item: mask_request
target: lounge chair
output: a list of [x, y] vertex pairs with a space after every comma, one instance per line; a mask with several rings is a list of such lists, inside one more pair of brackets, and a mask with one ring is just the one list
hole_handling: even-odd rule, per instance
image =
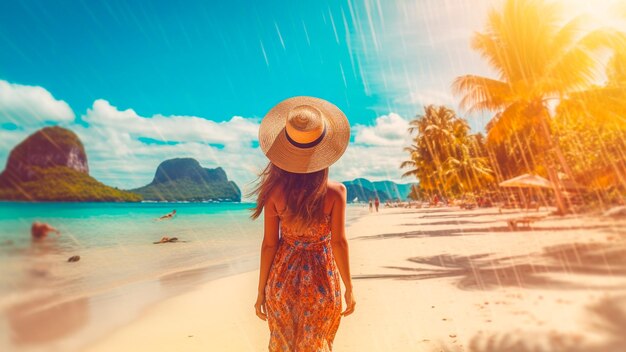
[[532, 224], [545, 218], [545, 216], [526, 216], [520, 218], [508, 219], [507, 222], [509, 229], [513, 231], [517, 230], [521, 227], [524, 226], [530, 228], [531, 228]]
[[529, 210], [534, 209], [535, 211], [539, 211], [541, 205], [537, 202], [531, 202], [526, 205], [525, 204], [525, 209]]
[[522, 207], [521, 203], [513, 201], [506, 201], [500, 205], [500, 208], [503, 209], [513, 209], [520, 208]]
[[471, 210], [477, 207], [477, 203], [467, 201], [469, 202], [464, 202], [460, 204], [460, 208], [463, 209]]

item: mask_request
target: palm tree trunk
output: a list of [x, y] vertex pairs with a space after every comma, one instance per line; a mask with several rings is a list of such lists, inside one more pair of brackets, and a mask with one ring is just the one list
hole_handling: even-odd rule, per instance
[[[493, 165], [496, 178], [496, 185], [498, 185], [505, 180], [502, 171], [499, 164], [498, 159], [494, 150], [488, 147], [487, 148], [487, 152], [491, 161], [492, 167]], [[504, 197], [509, 197], [509, 193], [508, 188], [496, 187], [496, 194], [497, 192], [498, 201], [502, 199], [504, 193]]]
[[[518, 131], [514, 131], [513, 134], [518, 145], [524, 164], [526, 168], [526, 172], [531, 172], [533, 169], [528, 161], [526, 157], [526, 150], [523, 146], [520, 140]], [[530, 153], [530, 149], [528, 149], [529, 151]]]
[[435, 152], [434, 148], [431, 144], [431, 141], [427, 141], [426, 144], [429, 150], [429, 151], [435, 162], [437, 175], [439, 180], [438, 184], [436, 188], [440, 194], [445, 194], [445, 184], [442, 176], [442, 172], [441, 168], [442, 168], [438, 153]]
[[[561, 184], [556, 170], [552, 161], [548, 155], [548, 158], [544, 157], [545, 164], [548, 174], [549, 179], [553, 185], [553, 188], [557, 205], [558, 213], [563, 215], [569, 212], [569, 211], [560, 186]], [[541, 125], [540, 131], [541, 130], [544, 138], [548, 144], [549, 155], [554, 151], [554, 147], [555, 143], [553, 142], [551, 133], [548, 126], [546, 118], [547, 112], [543, 111], [540, 117]]]

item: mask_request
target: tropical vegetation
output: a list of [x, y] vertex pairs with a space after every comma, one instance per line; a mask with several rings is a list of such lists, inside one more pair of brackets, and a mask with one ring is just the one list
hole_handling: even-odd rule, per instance
[[0, 179], [0, 199], [4, 200], [19, 201], [66, 201], [81, 202], [85, 201], [94, 202], [138, 202], [143, 199], [140, 195], [115, 188], [107, 186], [85, 173], [79, 172], [65, 166], [47, 167], [32, 167], [33, 177], [27, 181], [14, 182], [9, 185], [4, 183]]
[[[496, 75], [489, 77], [468, 74], [455, 79], [452, 86], [454, 92], [461, 97], [461, 107], [470, 113], [487, 112], [494, 115], [486, 127], [487, 133], [485, 143], [476, 141], [474, 151], [463, 155], [461, 145], [469, 146], [465, 124], [456, 118], [451, 110], [426, 108], [426, 114], [411, 123], [413, 129], [419, 132], [414, 144], [406, 149], [412, 158], [401, 166], [413, 168], [405, 174], [417, 176], [423, 189], [457, 193], [489, 187], [491, 179], [486, 175], [493, 175], [497, 182], [524, 173], [534, 173], [547, 176], [554, 186], [556, 205], [562, 213], [568, 210], [564, 179], [584, 186], [603, 201], [610, 201], [612, 197], [623, 197], [626, 191], [626, 42], [624, 34], [609, 28], [590, 30], [583, 17], [565, 20], [559, 4], [542, 0], [505, 0], [502, 9], [491, 9], [484, 31], [474, 34], [471, 45], [487, 62]], [[597, 83], [607, 76], [605, 85]], [[608, 51], [612, 59], [606, 61]]]
[[[415, 176], [420, 180], [419, 189], [429, 194], [438, 194], [453, 196], [475, 191], [489, 186], [493, 180], [492, 171], [489, 166], [488, 159], [485, 154], [482, 136], [469, 134], [469, 125], [452, 110], [443, 106], [435, 106], [431, 105], [424, 108], [424, 114], [418, 116], [410, 122], [409, 133], [416, 133], [413, 144], [405, 149], [410, 155], [410, 159], [402, 163], [401, 168], [410, 168], [402, 176]], [[414, 188], [411, 196], [416, 199], [418, 190]]]

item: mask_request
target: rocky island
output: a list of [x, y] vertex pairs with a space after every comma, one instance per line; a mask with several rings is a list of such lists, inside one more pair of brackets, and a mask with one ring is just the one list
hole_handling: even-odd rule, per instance
[[224, 201], [239, 202], [241, 199], [241, 192], [239, 188], [233, 181], [229, 181], [225, 172], [221, 167], [213, 169], [203, 168], [198, 161], [192, 158], [177, 158], [164, 161], [157, 168], [153, 181], [150, 184], [130, 191], [142, 195], [144, 200], [159, 201]]

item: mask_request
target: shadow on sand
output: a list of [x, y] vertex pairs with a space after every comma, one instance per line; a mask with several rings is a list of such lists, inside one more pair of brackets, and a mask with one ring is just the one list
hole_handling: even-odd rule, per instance
[[419, 280], [443, 278], [458, 278], [457, 286], [461, 289], [469, 290], [478, 289], [490, 289], [510, 286], [532, 288], [569, 289], [610, 289], [615, 287], [609, 286], [593, 286], [560, 281], [548, 274], [574, 274], [611, 275], [626, 276], [626, 244], [573, 243], [545, 247], [542, 253], [527, 255], [502, 257], [498, 258], [488, 253], [468, 256], [443, 254], [429, 257], [414, 257], [407, 259], [410, 263], [419, 265], [418, 267], [406, 266], [386, 266], [386, 268], [396, 269], [404, 273], [392, 274], [356, 275], [353, 279], [386, 279]]
[[[607, 233], [611, 233], [615, 228], [609, 224], [604, 225], [580, 226], [538, 226], [523, 230], [512, 231], [505, 225], [499, 226], [482, 227], [459, 229], [421, 230], [402, 232], [356, 237], [353, 239], [364, 240], [399, 238], [411, 238], [449, 236], [478, 235], [488, 234], [491, 232], [495, 233], [510, 232], [520, 233], [527, 232], [549, 232], [560, 231], [583, 230], [607, 230]], [[451, 224], [459, 224], [457, 221]], [[442, 223], [438, 223], [441, 225], [448, 225]]]
[[532, 215], [545, 214], [545, 212], [541, 212], [531, 211], [526, 212], [522, 211], [518, 212], [488, 212], [490, 213], [482, 212], [478, 212], [474, 213], [465, 211], [466, 212], [460, 212], [460, 210], [456, 210], [456, 212], [450, 211], [446, 214], [428, 215], [419, 216], [419, 218], [428, 219], [443, 219], [450, 218], [454, 219], [461, 218], [486, 217], [491, 216], [521, 216]]
[[421, 223], [409, 223], [401, 224], [401, 226], [420, 226], [443, 225], [461, 225], [472, 224], [493, 223], [493, 219], [488, 219], [490, 220], [480, 221], [458, 220], [439, 221], [435, 222]]
[[570, 352], [621, 352], [626, 351], [626, 337], [624, 333], [626, 326], [626, 296], [606, 298], [588, 308], [588, 331], [599, 333], [604, 338], [600, 341], [593, 342], [587, 341], [581, 334], [568, 334], [553, 332], [546, 334], [531, 333], [526, 334], [518, 332], [492, 335], [478, 334], [471, 339], [469, 345], [469, 351], [478, 352], [549, 352], [557, 351]]

